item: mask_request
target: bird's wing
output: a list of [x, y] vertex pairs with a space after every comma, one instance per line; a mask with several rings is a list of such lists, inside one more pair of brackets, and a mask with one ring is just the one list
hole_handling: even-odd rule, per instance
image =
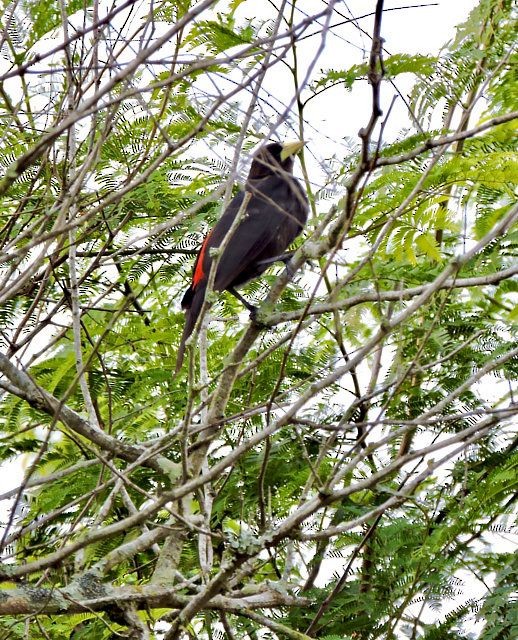
[[[257, 261], [281, 254], [300, 232], [304, 224], [307, 213], [307, 209], [293, 191], [292, 186], [274, 175], [261, 182], [260, 194], [252, 195], [239, 225], [234, 231], [219, 259], [214, 285], [215, 290], [223, 290], [240, 280], [240, 276]], [[243, 202], [243, 194], [239, 194], [231, 203], [214, 229], [208, 246], [219, 246], [228, 232]], [[259, 273], [265, 269], [258, 269]]]

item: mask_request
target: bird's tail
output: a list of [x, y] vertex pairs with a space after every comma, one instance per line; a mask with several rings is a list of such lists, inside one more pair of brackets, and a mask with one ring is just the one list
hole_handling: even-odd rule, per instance
[[182, 301], [182, 307], [185, 311], [185, 322], [178, 350], [175, 371], [175, 376], [180, 370], [183, 363], [185, 352], [185, 343], [193, 331], [202, 308], [205, 296], [205, 287], [197, 287], [194, 292], [191, 287], [187, 291]]

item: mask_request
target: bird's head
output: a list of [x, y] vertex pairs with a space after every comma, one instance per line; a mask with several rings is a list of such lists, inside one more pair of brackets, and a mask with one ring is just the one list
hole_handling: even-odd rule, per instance
[[261, 147], [254, 155], [248, 178], [251, 179], [261, 179], [279, 171], [292, 173], [293, 169], [295, 155], [304, 147], [304, 141], [293, 141], [282, 144], [277, 142], [270, 143]]

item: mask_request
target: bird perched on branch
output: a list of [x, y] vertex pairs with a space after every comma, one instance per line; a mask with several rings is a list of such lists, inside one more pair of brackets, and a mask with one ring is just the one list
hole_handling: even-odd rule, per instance
[[[210, 277], [214, 291], [226, 290], [235, 295], [251, 312], [256, 310], [234, 289], [263, 273], [274, 261], [288, 261], [292, 254], [284, 254], [285, 250], [300, 233], [306, 223], [308, 212], [307, 198], [299, 182], [293, 177], [294, 156], [302, 149], [304, 142], [298, 141], [283, 144], [271, 143], [260, 148], [254, 155], [244, 191], [235, 196], [213, 229], [206, 236], [195, 261], [191, 284], [183, 296], [182, 307], [185, 311], [185, 323], [177, 356], [176, 373], [181, 368], [185, 350], [185, 342], [192, 332], [202, 308]], [[209, 276], [214, 262], [214, 273]], [[221, 247], [220, 252], [210, 252]]]

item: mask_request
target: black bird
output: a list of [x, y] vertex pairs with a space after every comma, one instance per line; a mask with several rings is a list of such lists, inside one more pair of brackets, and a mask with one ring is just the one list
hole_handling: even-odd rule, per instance
[[[307, 220], [308, 210], [307, 198], [300, 183], [293, 176], [294, 157], [305, 144], [300, 141], [282, 144], [274, 142], [261, 147], [254, 155], [244, 191], [235, 196], [213, 229], [206, 236], [195, 261], [191, 284], [185, 293], [181, 303], [186, 315], [176, 363], [176, 373], [180, 369], [184, 358], [185, 342], [192, 332], [201, 311], [213, 260], [210, 250], [221, 245], [239, 213], [241, 218], [218, 257], [213, 284], [214, 291], [227, 290], [238, 298], [250, 311], [255, 309], [236, 292], [235, 288], [260, 275], [275, 261], [286, 261], [292, 254], [283, 255], [286, 249], [301, 232]], [[246, 192], [249, 199], [241, 212]]]

